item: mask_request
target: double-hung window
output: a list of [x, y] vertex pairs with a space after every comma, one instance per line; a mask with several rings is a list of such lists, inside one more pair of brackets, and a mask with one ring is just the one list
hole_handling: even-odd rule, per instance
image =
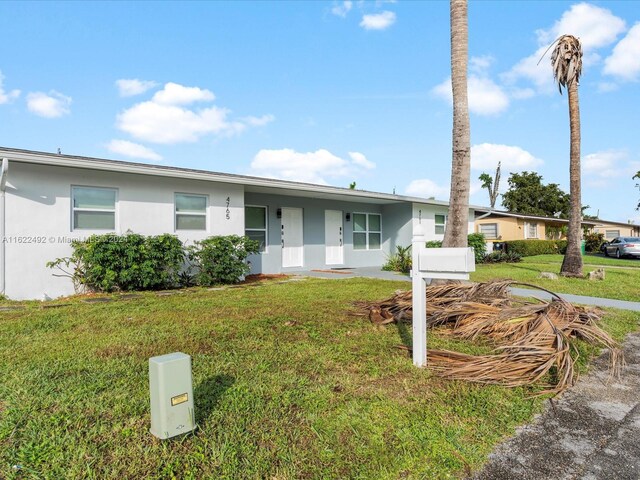
[[178, 193], [175, 196], [175, 230], [182, 230], [203, 231], [207, 230], [207, 195], [186, 194]]
[[526, 227], [526, 238], [529, 239], [537, 239], [538, 237], [538, 233], [537, 228], [538, 224], [535, 222], [527, 222]]
[[381, 214], [363, 213], [353, 213], [353, 248], [356, 250], [379, 250], [381, 247]]
[[113, 188], [74, 186], [72, 189], [72, 230], [105, 230], [114, 231], [116, 222], [116, 213], [117, 191]]
[[444, 235], [447, 217], [447, 215], [441, 214], [436, 214], [435, 217], [435, 234], [440, 235]]
[[258, 241], [260, 246], [260, 252], [265, 252], [267, 243], [267, 207], [261, 206], [245, 206], [245, 235], [252, 240]]

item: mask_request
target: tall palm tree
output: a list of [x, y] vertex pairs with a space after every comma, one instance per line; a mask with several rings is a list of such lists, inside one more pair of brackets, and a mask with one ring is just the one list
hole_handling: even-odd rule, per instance
[[467, 0], [450, 0], [451, 46], [451, 70], [453, 101], [453, 123], [451, 187], [449, 201], [449, 210], [443, 245], [445, 247], [467, 247], [470, 177], [470, 129], [467, 87], [468, 35]]
[[551, 60], [554, 78], [561, 94], [563, 86], [568, 92], [568, 98], [570, 129], [570, 209], [567, 239], [567, 248], [561, 268], [561, 274], [565, 276], [582, 276], [582, 258], [580, 248], [582, 211], [581, 196], [580, 147], [580, 118], [578, 88], [582, 67], [582, 51], [579, 39], [571, 35], [563, 35], [558, 40], [551, 56]]

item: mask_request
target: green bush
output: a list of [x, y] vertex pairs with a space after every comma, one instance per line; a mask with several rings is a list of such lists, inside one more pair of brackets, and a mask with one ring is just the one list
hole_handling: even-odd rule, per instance
[[411, 245], [405, 247], [397, 245], [396, 248], [396, 253], [389, 257], [386, 263], [383, 265], [382, 270], [387, 271], [395, 271], [405, 273], [409, 273], [410, 269], [411, 271], [412, 264]]
[[92, 291], [109, 292], [116, 290], [142, 290], [171, 288], [179, 284], [179, 274], [183, 266], [185, 255], [182, 243], [176, 236], [168, 234], [148, 237], [133, 233], [129, 233], [122, 235], [110, 234], [90, 236], [87, 240], [72, 240], [73, 253], [70, 257], [57, 259], [47, 263], [48, 267], [61, 269], [66, 276], [71, 277], [77, 290], [86, 288]]
[[532, 239], [530, 240], [517, 240], [504, 242], [506, 252], [511, 253], [517, 253], [523, 257], [546, 254], [563, 254], [566, 252], [567, 244], [567, 240], [538, 240]]
[[585, 244], [585, 252], [599, 252], [601, 247], [606, 241], [605, 237], [603, 233], [597, 233], [588, 233], [584, 236]]
[[250, 269], [246, 261], [247, 255], [259, 253], [259, 242], [243, 236], [230, 235], [228, 236], [214, 236], [201, 241], [196, 241], [193, 246], [188, 247], [188, 257], [196, 271], [195, 278], [197, 283], [204, 286], [209, 286], [217, 284], [228, 284], [238, 282]]
[[[476, 263], [480, 263], [486, 254], [486, 241], [484, 235], [480, 233], [473, 233], [468, 235], [468, 246], [474, 248]], [[435, 240], [426, 242], [426, 248], [442, 248], [442, 241]]]
[[482, 233], [473, 233], [468, 235], [468, 243], [469, 247], [473, 247], [474, 251], [475, 259], [476, 263], [481, 263], [486, 255], [486, 239]]
[[486, 254], [480, 263], [517, 263], [522, 260], [522, 256], [520, 254], [513, 252], [509, 252], [495, 251], [487, 255]]

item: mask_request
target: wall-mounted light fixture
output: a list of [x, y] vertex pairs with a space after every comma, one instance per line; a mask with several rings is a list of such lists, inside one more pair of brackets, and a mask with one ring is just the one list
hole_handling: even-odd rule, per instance
[[282, 210], [281, 208], [277, 208], [276, 213], [278, 219], [282, 218]]
[[350, 213], [346, 213], [345, 218], [345, 219], [348, 223], [351, 219], [351, 215]]

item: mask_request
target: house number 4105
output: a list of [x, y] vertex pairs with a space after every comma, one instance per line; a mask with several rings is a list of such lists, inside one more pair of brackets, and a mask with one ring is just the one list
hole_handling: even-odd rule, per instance
[[229, 220], [230, 220], [230, 197], [227, 197], [226, 200], [226, 219]]

